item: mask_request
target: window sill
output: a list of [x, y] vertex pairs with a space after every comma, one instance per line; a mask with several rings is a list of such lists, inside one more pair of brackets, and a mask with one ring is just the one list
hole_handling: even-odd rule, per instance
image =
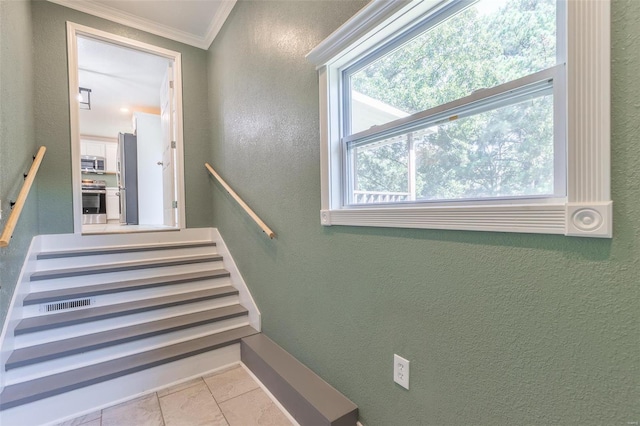
[[596, 203], [515, 204], [509, 205], [500, 204], [476, 206], [380, 207], [349, 208], [326, 210], [321, 210], [321, 225], [326, 226], [338, 225], [405, 228], [461, 230], [528, 233], [556, 234], [572, 236], [612, 238], [612, 202]]

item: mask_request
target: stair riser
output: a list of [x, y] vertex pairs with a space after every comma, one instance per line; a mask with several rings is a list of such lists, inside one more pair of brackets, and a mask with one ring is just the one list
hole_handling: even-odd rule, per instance
[[159, 309], [151, 311], [117, 317], [57, 328], [53, 331], [49, 330], [34, 332], [16, 336], [14, 343], [16, 348], [20, 348], [79, 336], [127, 326], [161, 319], [179, 315], [183, 315], [195, 312], [227, 306], [239, 303], [238, 296], [229, 296], [222, 298]]
[[79, 268], [69, 269], [60, 268], [38, 271], [30, 276], [30, 282], [52, 279], [55, 279], [82, 276], [88, 276], [107, 273], [125, 272], [155, 268], [161, 269], [175, 266], [188, 265], [221, 261], [221, 257], [216, 255], [208, 256], [194, 257], [158, 258], [151, 261], [134, 261], [120, 262], [111, 264], [103, 263], [85, 266]]
[[147, 251], [126, 253], [108, 254], [93, 256], [83, 256], [38, 260], [38, 270], [78, 267], [103, 263], [107, 263], [127, 261], [145, 260], [159, 258], [168, 258], [184, 256], [208, 255], [213, 255], [217, 254], [215, 245], [209, 247], [181, 248], [170, 250]]
[[132, 280], [106, 284], [106, 287], [102, 285], [78, 287], [65, 289], [56, 289], [49, 291], [33, 292], [23, 301], [23, 306], [36, 305], [49, 303], [86, 297], [100, 296], [110, 294], [124, 293], [155, 288], [179, 286], [191, 283], [207, 281], [215, 285], [217, 280], [231, 282], [229, 274], [223, 270], [219, 271], [215, 271], [207, 272], [201, 276], [192, 275], [186, 276], [169, 276], [152, 278], [151, 283], [147, 280]]
[[30, 404], [0, 411], [0, 425], [30, 425], [41, 424], [52, 425], [131, 399], [192, 378], [198, 377], [212, 371], [237, 362], [240, 358], [240, 352], [239, 343], [229, 346], [138, 372], [130, 375], [51, 397], [34, 402]]
[[[231, 280], [227, 277], [217, 279], [198, 281], [188, 283], [154, 287], [145, 289], [93, 296], [87, 296], [91, 299], [95, 300], [96, 304], [89, 306], [94, 307], [116, 304], [138, 300], [145, 300], [187, 292], [203, 290], [227, 286], [231, 285]], [[22, 308], [24, 318], [55, 314], [58, 312], [40, 312], [40, 304], [36, 305], [29, 305]], [[61, 299], [60, 301], [71, 300], [75, 299]], [[51, 304], [56, 302], [47, 302]]]
[[[160, 298], [155, 305], [146, 305], [147, 301], [132, 301], [133, 306], [126, 304], [126, 308], [121, 308], [120, 305], [108, 305], [96, 308], [101, 312], [91, 312], [90, 316], [84, 316], [87, 314], [80, 312], [70, 312], [66, 314], [52, 315], [48, 318], [40, 317], [27, 318], [18, 325], [14, 331], [15, 336], [45, 330], [55, 330], [63, 327], [117, 317], [139, 313], [148, 312], [167, 307], [178, 306], [204, 301], [213, 300], [222, 297], [233, 295], [233, 290], [223, 290], [223, 293], [212, 295], [208, 293], [216, 289], [211, 289], [188, 296], [188, 299], [184, 299], [182, 294], [177, 295], [177, 300], [172, 296], [165, 298]], [[26, 320], [33, 320], [38, 323], [23, 324]]]
[[212, 228], [191, 228], [178, 231], [149, 233], [112, 234], [96, 235], [62, 234], [52, 235], [44, 235], [40, 236], [41, 246], [41, 252], [52, 251], [75, 250], [82, 248], [89, 250], [95, 248], [126, 245], [130, 246], [154, 244], [185, 243], [192, 243], [209, 242], [213, 239], [211, 238]]
[[18, 383], [53, 374], [86, 366], [137, 353], [142, 352], [177, 343], [190, 339], [213, 334], [249, 324], [247, 314], [235, 317], [158, 335], [112, 346], [42, 362], [12, 369], [4, 372], [7, 385]]
[[171, 275], [184, 273], [215, 270], [223, 268], [223, 261], [216, 261], [189, 265], [182, 265], [176, 266], [135, 270], [105, 273], [90, 275], [32, 281], [30, 287], [32, 292], [45, 291], [49, 290], [101, 284], [112, 282]]
[[160, 244], [122, 244], [114, 246], [110, 246], [94, 247], [90, 249], [83, 249], [47, 251], [41, 251], [37, 256], [37, 260], [42, 260], [58, 258], [89, 256], [95, 256], [107, 254], [126, 253], [130, 253], [146, 251], [170, 251], [185, 248], [208, 247], [215, 247], [216, 243], [208, 242], [205, 243], [198, 242], [194, 243], [188, 243], [184, 244], [180, 243]]
[[[129, 304], [124, 304], [127, 308], [114, 305], [109, 305], [97, 308], [98, 312], [92, 309], [89, 316], [82, 312], [70, 312], [66, 314], [55, 315], [48, 318], [38, 317], [26, 319], [21, 322], [14, 331], [14, 335], [21, 335], [39, 331], [50, 330], [55, 331], [63, 327], [87, 323], [140, 313], [151, 312], [159, 309], [177, 306], [182, 306], [194, 303], [210, 301], [224, 297], [234, 295], [233, 290], [222, 290], [225, 292], [215, 295], [208, 294], [216, 289], [212, 289], [192, 295], [185, 299], [179, 294], [177, 301], [174, 297], [160, 298], [155, 305], [147, 305], [146, 301], [134, 301]], [[22, 324], [28, 320], [38, 321], [36, 323]]]
[[66, 372], [51, 375], [38, 379], [20, 383], [5, 387], [0, 398], [0, 411], [20, 405], [29, 403], [84, 387], [103, 382], [165, 364], [215, 350], [239, 342], [242, 338], [255, 334], [255, 330], [248, 326], [233, 329], [222, 333], [218, 333], [168, 346], [164, 346], [147, 352], [138, 353]]

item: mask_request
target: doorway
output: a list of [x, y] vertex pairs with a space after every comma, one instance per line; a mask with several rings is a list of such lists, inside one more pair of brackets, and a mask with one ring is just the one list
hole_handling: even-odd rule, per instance
[[69, 78], [74, 224], [74, 233], [92, 234], [184, 229], [185, 208], [184, 197], [182, 125], [181, 62], [180, 53], [161, 48], [72, 23], [68, 23]]

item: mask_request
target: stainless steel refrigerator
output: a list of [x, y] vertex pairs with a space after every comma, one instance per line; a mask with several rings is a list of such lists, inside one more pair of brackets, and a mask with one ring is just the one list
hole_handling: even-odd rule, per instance
[[130, 225], [138, 225], [138, 193], [137, 148], [137, 137], [129, 133], [119, 133], [118, 155], [117, 166], [117, 181], [119, 190], [120, 206], [120, 223]]

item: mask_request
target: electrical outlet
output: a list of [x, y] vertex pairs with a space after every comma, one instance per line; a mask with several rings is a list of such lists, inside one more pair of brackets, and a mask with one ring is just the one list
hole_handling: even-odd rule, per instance
[[394, 353], [394, 381], [404, 388], [409, 389], [409, 367], [410, 361], [407, 360], [401, 357]]

